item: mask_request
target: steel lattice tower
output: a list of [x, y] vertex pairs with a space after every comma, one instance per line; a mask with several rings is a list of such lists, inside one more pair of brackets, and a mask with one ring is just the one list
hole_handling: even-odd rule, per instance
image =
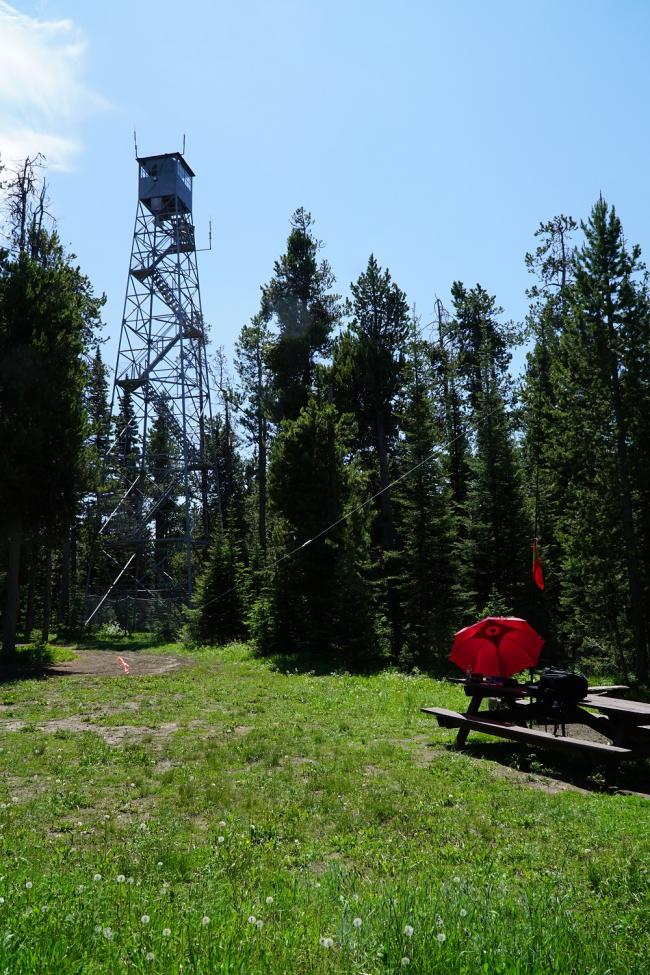
[[[210, 429], [211, 413], [206, 354], [206, 333], [202, 314], [192, 209], [192, 182], [195, 175], [180, 152], [137, 158], [139, 169], [139, 192], [129, 273], [115, 374], [111, 412], [114, 417], [128, 395], [140, 446], [138, 472], [121, 496], [110, 498], [111, 511], [103, 516], [99, 539], [107, 554], [119, 544], [121, 559], [111, 558], [120, 574], [103, 598], [125, 594], [146, 598], [147, 593], [184, 598], [191, 596], [193, 551], [195, 544], [208, 536], [207, 497], [206, 429]], [[171, 498], [183, 517], [175, 536], [159, 544], [157, 517]], [[152, 432], [157, 422], [166, 428], [166, 457], [152, 456]], [[168, 571], [170, 552], [177, 561], [181, 553], [184, 559], [184, 583]], [[153, 491], [151, 470], [158, 471]]]

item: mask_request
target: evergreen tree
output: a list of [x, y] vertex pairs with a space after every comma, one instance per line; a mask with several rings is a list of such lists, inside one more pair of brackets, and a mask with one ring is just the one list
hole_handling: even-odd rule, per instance
[[638, 526], [644, 522], [638, 503], [647, 479], [647, 455], [643, 457], [644, 435], [636, 443], [632, 436], [642, 428], [632, 417], [650, 380], [647, 328], [649, 305], [639, 247], [627, 248], [617, 213], [601, 197], [595, 205], [588, 221], [582, 224], [585, 242], [575, 255], [574, 278], [556, 373], [558, 404], [558, 449], [567, 483], [566, 504], [561, 519], [564, 566], [563, 602], [567, 612], [581, 605], [585, 621], [614, 643], [627, 631], [632, 645], [636, 674], [645, 681], [648, 673], [648, 591]]
[[[45, 531], [46, 552], [72, 523], [84, 476], [83, 447], [86, 429], [83, 390], [86, 375], [83, 357], [88, 331], [98, 320], [101, 300], [92, 298], [90, 286], [63, 251], [55, 233], [45, 237], [41, 227], [37, 257], [25, 252], [3, 256], [0, 265], [0, 449], [5, 473], [0, 481], [0, 504], [5, 538], [10, 548], [3, 645], [8, 653], [14, 648], [19, 601], [19, 567], [23, 540], [41, 528]], [[48, 638], [51, 584], [50, 557], [46, 554], [43, 626], [43, 636]]]
[[240, 418], [249, 444], [253, 447], [257, 503], [257, 539], [260, 550], [266, 553], [267, 541], [267, 460], [270, 441], [269, 402], [269, 389], [270, 379], [265, 361], [270, 340], [268, 318], [260, 312], [251, 319], [250, 325], [243, 327], [236, 345], [236, 365], [243, 394], [243, 406]]
[[529, 518], [533, 526], [533, 534], [543, 560], [545, 587], [544, 592], [533, 591], [531, 622], [546, 639], [545, 658], [566, 656], [557, 645], [555, 620], [559, 610], [562, 554], [558, 526], [558, 518], [565, 505], [565, 483], [557, 447], [557, 396], [554, 377], [573, 279], [573, 262], [574, 248], [572, 236], [578, 226], [571, 216], [559, 215], [540, 225], [535, 233], [539, 243], [534, 252], [525, 255], [526, 267], [537, 278], [527, 293], [532, 300], [527, 324], [534, 340], [533, 348], [527, 355], [527, 364], [522, 386], [522, 415], [524, 434], [522, 442], [524, 466], [530, 473], [528, 496]]
[[339, 297], [331, 292], [335, 279], [327, 261], [318, 262], [317, 257], [321, 244], [313, 235], [313, 218], [302, 207], [292, 215], [286, 253], [274, 264], [274, 277], [262, 290], [262, 317], [277, 324], [278, 333], [266, 350], [266, 357], [272, 380], [272, 411], [274, 420], [296, 419], [315, 388], [315, 374], [318, 357], [329, 353], [331, 331], [340, 319]]
[[379, 519], [379, 545], [382, 574], [386, 587], [393, 653], [399, 654], [402, 639], [398, 587], [395, 582], [391, 554], [397, 549], [389, 485], [390, 481], [389, 458], [398, 430], [395, 402], [403, 381], [405, 357], [404, 352], [408, 330], [408, 306], [404, 292], [393, 282], [389, 271], [381, 269], [375, 257], [371, 253], [366, 270], [351, 286], [352, 298], [349, 307], [352, 317], [349, 328], [336, 343], [332, 374], [338, 403], [342, 409], [352, 412], [358, 424], [358, 445], [377, 472]]
[[444, 452], [432, 455], [435, 445], [441, 445], [444, 436], [435, 415], [431, 392], [434, 386], [429, 345], [418, 336], [417, 320], [412, 320], [401, 427], [404, 435], [400, 461], [402, 469], [412, 472], [400, 482], [396, 490], [397, 523], [401, 540], [400, 581], [405, 637], [401, 658], [402, 663], [430, 665], [433, 660], [446, 657], [453, 632], [459, 627], [462, 608], [457, 555], [454, 542], [455, 522], [450, 490], [446, 476]]
[[321, 538], [321, 533], [339, 520], [354, 497], [355, 480], [359, 476], [355, 465], [345, 465], [344, 460], [349, 447], [344, 425], [332, 404], [319, 404], [313, 398], [295, 420], [284, 422], [273, 445], [270, 470], [269, 494], [274, 516], [274, 548], [279, 557], [269, 571], [267, 589], [256, 607], [254, 630], [261, 652], [311, 653], [329, 660], [343, 660], [355, 664], [366, 663], [376, 658], [378, 650], [368, 588], [360, 569], [360, 550], [364, 542], [363, 516], [339, 522]]
[[466, 505], [468, 550], [471, 560], [472, 588], [476, 597], [478, 611], [492, 598], [504, 600], [521, 612], [529, 592], [529, 546], [530, 530], [525, 515], [521, 473], [513, 437], [511, 421], [507, 413], [507, 398], [511, 382], [507, 370], [511, 356], [510, 349], [518, 333], [511, 327], [502, 325], [497, 319], [501, 312], [494, 299], [479, 285], [469, 290], [460, 282], [455, 282], [452, 288], [456, 318], [448, 324], [459, 349], [456, 372], [469, 425], [474, 431], [471, 476]]
[[[155, 567], [154, 572], [160, 582], [166, 587], [173, 573], [173, 568], [170, 562], [170, 543], [182, 536], [184, 530], [183, 513], [178, 506], [178, 496], [182, 487], [178, 473], [180, 460], [178, 456], [179, 452], [169, 425], [167, 411], [162, 409], [157, 412], [149, 433], [146, 453], [148, 482], [145, 489], [155, 505], [153, 517], [154, 533], [153, 555]], [[184, 584], [178, 578], [179, 585]]]

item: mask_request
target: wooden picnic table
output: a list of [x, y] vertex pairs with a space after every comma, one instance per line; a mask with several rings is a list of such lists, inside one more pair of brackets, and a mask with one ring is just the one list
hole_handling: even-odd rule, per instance
[[[555, 725], [553, 733], [532, 727], [533, 722], [554, 721], [544, 718], [534, 697], [534, 689], [524, 684], [503, 684], [487, 680], [462, 682], [467, 696], [471, 699], [465, 714], [443, 708], [425, 707], [420, 710], [436, 717], [441, 727], [457, 727], [456, 747], [464, 747], [471, 730], [517, 741], [597, 756], [605, 761], [607, 766], [607, 780], [611, 781], [612, 774], [622, 760], [650, 755], [650, 704], [607, 696], [613, 688], [609, 686], [589, 689], [589, 693], [579, 702], [564, 709], [560, 724]], [[559, 726], [563, 731], [566, 724], [587, 726], [606, 738], [608, 742], [557, 734]], [[496, 700], [505, 705], [500, 711], [479, 711], [484, 700]], [[622, 684], [615, 689], [626, 690]]]

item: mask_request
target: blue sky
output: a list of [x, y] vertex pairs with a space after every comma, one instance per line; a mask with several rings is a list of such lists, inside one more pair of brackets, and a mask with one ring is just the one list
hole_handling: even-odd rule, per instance
[[641, 0], [539, 0], [535, 2], [500, 0], [402, 0], [274, 0], [93, 2], [86, 0], [0, 0], [0, 150], [3, 160], [42, 148], [48, 157], [52, 202], [61, 232], [98, 290], [107, 292], [106, 360], [113, 364], [122, 313], [136, 203], [137, 173], [133, 155], [133, 129], [142, 155], [179, 150], [186, 135], [186, 158], [195, 171], [194, 214], [199, 243], [207, 244], [208, 219], [213, 225], [213, 252], [200, 255], [201, 291], [213, 346], [223, 345], [230, 355], [238, 330], [257, 311], [260, 285], [270, 278], [274, 260], [284, 249], [291, 212], [301, 204], [312, 212], [341, 293], [346, 294], [373, 251], [428, 322], [437, 294], [448, 305], [451, 282], [480, 283], [497, 297], [508, 318], [524, 318], [528, 280], [523, 261], [539, 222], [561, 212], [584, 218], [600, 192], [616, 206], [629, 240], [650, 248], [649, 139], [648, 135], [650, 4]]

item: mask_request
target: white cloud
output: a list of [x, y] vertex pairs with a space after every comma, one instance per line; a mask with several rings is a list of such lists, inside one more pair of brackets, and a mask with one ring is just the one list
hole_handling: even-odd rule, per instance
[[101, 99], [90, 91], [84, 79], [85, 55], [85, 41], [79, 29], [69, 20], [39, 20], [22, 13], [4, 0], [0, 0], [0, 156], [3, 162], [11, 165], [40, 151], [46, 156], [48, 168], [66, 170], [71, 168], [75, 157], [81, 150], [78, 131], [81, 120], [104, 103]]

